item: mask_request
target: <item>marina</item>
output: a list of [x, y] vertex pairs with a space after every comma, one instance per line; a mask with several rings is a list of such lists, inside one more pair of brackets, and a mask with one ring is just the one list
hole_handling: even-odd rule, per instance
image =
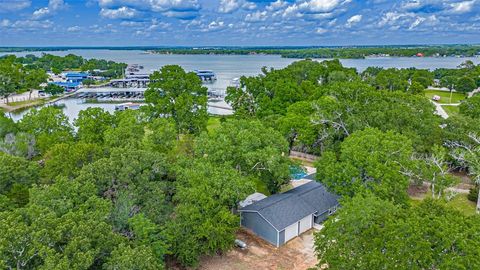
[[[149, 74], [165, 65], [177, 64], [181, 66], [187, 71], [215, 71], [215, 80], [204, 81], [204, 86], [207, 87], [209, 96], [208, 110], [210, 114], [227, 115], [233, 113], [232, 108], [223, 100], [228, 86], [239, 87], [241, 76], [255, 76], [262, 73], [262, 67], [280, 69], [300, 59], [283, 58], [277, 55], [173, 55], [149, 54], [142, 51], [132, 50], [125, 51], [119, 50], [70, 50], [68, 51], [30, 52], [10, 53], [18, 56], [24, 56], [28, 54], [40, 55], [46, 53], [61, 56], [72, 54], [80, 55], [86, 58], [94, 58], [127, 63], [131, 69], [126, 69], [124, 78], [82, 87], [71, 86], [76, 88], [74, 92], [66, 98], [41, 106], [57, 105], [62, 108], [72, 122], [77, 116], [79, 111], [91, 107], [99, 107], [111, 112], [115, 112], [115, 104], [130, 102], [140, 103], [144, 102], [144, 92], [149, 81]], [[443, 58], [421, 57], [412, 58], [408, 57], [374, 57], [363, 59], [340, 59], [344, 66], [356, 68], [361, 73], [367, 66], [375, 66], [387, 68], [394, 67], [400, 68], [413, 67], [433, 70], [437, 68], [454, 68], [469, 59], [475, 63], [480, 63], [480, 58], [467, 58], [447, 57]], [[18, 121], [29, 109], [9, 113], [14, 120]]]

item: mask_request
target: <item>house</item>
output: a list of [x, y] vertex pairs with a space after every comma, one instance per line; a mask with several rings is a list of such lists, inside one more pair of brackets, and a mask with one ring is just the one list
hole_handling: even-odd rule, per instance
[[301, 234], [309, 230], [316, 224], [322, 223], [327, 217], [335, 212], [338, 206], [338, 196], [328, 192], [322, 184], [316, 181], [312, 181], [280, 194], [276, 194], [255, 202], [239, 209], [241, 220], [241, 225], [270, 243], [278, 247]]

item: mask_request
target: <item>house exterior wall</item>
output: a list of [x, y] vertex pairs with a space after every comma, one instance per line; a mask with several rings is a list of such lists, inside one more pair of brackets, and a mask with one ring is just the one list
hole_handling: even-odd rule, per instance
[[241, 225], [244, 227], [249, 229], [262, 238], [267, 241], [276, 246], [277, 246], [277, 242], [278, 234], [277, 230], [261, 217], [258, 213], [254, 212], [241, 212]]
[[285, 230], [284, 230], [280, 232], [279, 233], [279, 245], [277, 246], [280, 246], [284, 244], [285, 244]]
[[330, 215], [336, 212], [336, 210], [341, 206], [337, 205], [336, 205], [323, 213], [319, 215], [314, 217], [314, 223], [319, 224], [323, 223]]

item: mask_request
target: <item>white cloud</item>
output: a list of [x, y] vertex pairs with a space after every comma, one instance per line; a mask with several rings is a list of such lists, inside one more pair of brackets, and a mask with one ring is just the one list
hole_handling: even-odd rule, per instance
[[79, 26], [70, 26], [72, 27], [68, 27], [67, 30], [69, 32], [79, 32], [82, 28]]
[[50, 0], [49, 3], [48, 7], [53, 10], [58, 10], [62, 9], [66, 7], [66, 5], [64, 1], [65, 0]]
[[270, 3], [266, 8], [266, 10], [271, 11], [275, 11], [279, 10], [283, 8], [287, 5], [287, 2], [282, 0], [277, 0], [277, 1]]
[[351, 27], [356, 24], [360, 22], [362, 20], [363, 16], [359, 14], [358, 14], [356, 15], [355, 15], [351, 17], [347, 20], [347, 24], [346, 25], [347, 27]]
[[10, 20], [6, 19], [4, 19], [0, 21], [0, 27], [2, 27], [2, 28], [10, 26], [11, 23]]
[[30, 30], [47, 29], [52, 27], [53, 26], [53, 22], [49, 20], [40, 21], [34, 20], [18, 20], [8, 26], [19, 30]]
[[405, 13], [393, 12], [387, 12], [382, 18], [378, 24], [381, 27], [385, 26], [389, 26], [391, 30], [397, 30], [401, 28], [407, 29], [409, 30], [413, 30], [419, 27], [420, 25], [425, 26], [430, 26], [428, 27], [434, 26], [439, 23], [438, 17], [434, 15], [426, 16], [420, 16], [414, 13], [410, 12]]
[[137, 10], [146, 14], [149, 12], [159, 13], [164, 16], [176, 18], [181, 19], [192, 19], [198, 16], [198, 13], [201, 8], [198, 0], [98, 0], [99, 6], [103, 9], [113, 10], [125, 7]]
[[102, 8], [100, 12], [100, 15], [105, 18], [114, 19], [130, 19], [135, 17], [140, 14], [137, 10], [130, 8], [124, 6], [117, 9], [110, 9]]
[[201, 31], [204, 32], [218, 31], [223, 29], [227, 27], [227, 25], [222, 21], [213, 21], [206, 25], [202, 25], [201, 28], [202, 28]]
[[248, 10], [253, 10], [257, 8], [257, 5], [255, 3], [251, 2], [245, 2], [242, 6], [243, 9]]
[[300, 9], [310, 11], [308, 12], [313, 12], [317, 13], [322, 12], [329, 12], [331, 11], [341, 4], [341, 0], [310, 0], [305, 2], [304, 2], [299, 5]]
[[267, 17], [267, 12], [265, 11], [257, 11], [253, 13], [251, 13], [246, 15], [245, 20], [245, 21], [250, 22], [256, 22], [265, 21]]
[[320, 35], [324, 34], [328, 32], [329, 31], [323, 28], [318, 28], [316, 31], [316, 33]]
[[51, 12], [49, 8], [47, 7], [43, 7], [45, 8], [41, 8], [33, 12], [33, 19], [40, 19], [45, 17], [49, 15], [50, 15]]
[[450, 5], [452, 9], [451, 10], [452, 13], [458, 14], [462, 14], [467, 13], [473, 10], [473, 8], [476, 2], [477, 1], [473, 0], [471, 1], [466, 1], [455, 3], [453, 3]]
[[221, 13], [231, 13], [239, 9], [241, 5], [240, 0], [221, 0], [220, 3], [218, 10]]
[[122, 26], [131, 27], [139, 27], [143, 26], [143, 23], [134, 21], [123, 21], [119, 24]]
[[34, 20], [38, 20], [49, 16], [52, 15], [59, 10], [63, 9], [67, 6], [63, 0], [49, 0], [49, 2], [48, 7], [44, 7], [34, 11], [32, 17]]
[[194, 10], [199, 11], [200, 7], [198, 0], [98, 0], [100, 7], [105, 8], [117, 8], [123, 6], [127, 6], [132, 8], [149, 10], [158, 12], [173, 11], [181, 12], [184, 11], [190, 11]]
[[0, 13], [16, 11], [24, 9], [31, 6], [31, 1], [29, 0], [0, 0]]

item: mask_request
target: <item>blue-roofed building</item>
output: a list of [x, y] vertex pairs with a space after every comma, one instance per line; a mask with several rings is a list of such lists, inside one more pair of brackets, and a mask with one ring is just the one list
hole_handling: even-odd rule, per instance
[[83, 80], [87, 79], [89, 75], [87, 73], [77, 72], [68, 72], [64, 74], [66, 81], [69, 82], [75, 83], [76, 82], [80, 83], [84, 81]]
[[328, 218], [328, 216], [334, 213], [339, 205], [338, 200], [338, 196], [328, 192], [324, 186], [320, 183], [315, 181], [311, 181], [307, 183], [280, 194], [276, 194], [248, 205], [239, 209], [241, 220], [241, 225], [270, 243], [278, 247], [301, 234], [313, 228], [314, 224], [320, 224]]
[[51, 82], [51, 84], [54, 84], [60, 86], [64, 88], [66, 92], [72, 92], [78, 90], [79, 86], [80, 88], [80, 83], [78, 82]]

